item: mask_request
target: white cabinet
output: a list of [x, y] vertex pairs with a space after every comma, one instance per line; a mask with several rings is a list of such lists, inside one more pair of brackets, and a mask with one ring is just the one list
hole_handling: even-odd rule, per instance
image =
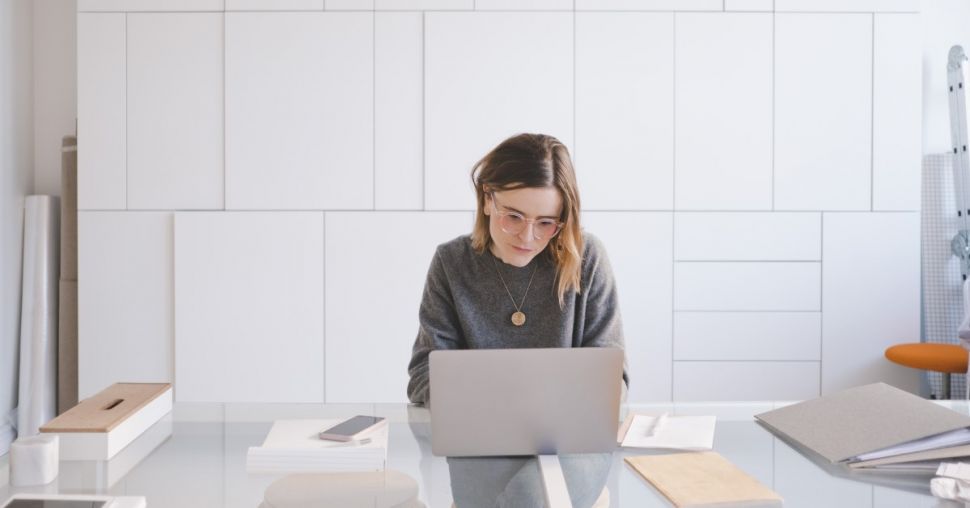
[[594, 0], [576, 0], [575, 5], [576, 10], [609, 11], [719, 11], [723, 9], [723, 0]]
[[349, 12], [283, 12], [267, 13], [233, 12], [226, 15], [226, 208], [231, 209], [370, 209], [374, 206], [373, 13]]
[[774, 0], [725, 0], [724, 5], [725, 11], [756, 12], [772, 12], [774, 9]]
[[323, 214], [319, 212], [183, 212], [175, 214], [175, 313], [176, 399], [189, 402], [323, 402], [324, 346]]
[[127, 97], [128, 209], [223, 209], [223, 15], [219, 13], [139, 13], [128, 15], [127, 48]]
[[583, 212], [582, 225], [602, 241], [613, 269], [619, 299], [630, 385], [627, 399], [630, 403], [665, 401], [671, 398], [672, 322], [672, 218], [670, 212], [647, 212], [623, 214], [607, 212]]
[[78, 209], [125, 209], [127, 205], [126, 156], [126, 57], [125, 47], [126, 27], [125, 14], [95, 14], [79, 13], [77, 34], [78, 104]]
[[775, 8], [777, 12], [850, 12], [899, 12], [918, 13], [920, 9], [920, 0], [774, 0]]
[[736, 362], [676, 361], [674, 365], [673, 385], [675, 401], [802, 400], [814, 398], [819, 395], [819, 384], [820, 366], [818, 362], [770, 362], [762, 361]]
[[475, 0], [474, 5], [476, 10], [558, 10], [573, 11], [573, 0]]
[[172, 214], [168, 212], [110, 212], [80, 211], [78, 218], [78, 396], [84, 399], [117, 382], [173, 382], [173, 258]]
[[679, 212], [674, 214], [675, 235], [674, 256], [677, 261], [817, 261], [821, 259], [821, 214], [805, 212]]
[[678, 13], [676, 17], [676, 134], [675, 205], [678, 210], [771, 210], [772, 204], [772, 15], [756, 13]]
[[326, 403], [369, 402], [407, 402], [408, 365], [419, 325], [418, 312], [426, 278], [436, 246], [471, 231], [473, 216], [467, 212], [422, 213], [418, 212], [331, 212], [326, 215], [326, 345]]
[[320, 11], [324, 9], [324, 0], [225, 0], [225, 11], [264, 11], [282, 10], [293, 11]]
[[821, 275], [821, 265], [816, 262], [675, 262], [674, 267], [674, 309], [682, 311], [820, 311]]
[[706, 360], [765, 361], [820, 360], [821, 332], [822, 316], [820, 312], [677, 312], [674, 316], [674, 359], [679, 360]]
[[774, 207], [779, 210], [871, 210], [872, 71], [872, 14], [792, 14], [775, 14], [775, 196]]
[[421, 13], [375, 13], [375, 209], [418, 210], [423, 208], [424, 165], [423, 72], [423, 17]]
[[224, 6], [224, 0], [77, 0], [77, 7], [79, 12], [91, 11], [96, 12], [110, 12], [114, 11], [129, 12], [135, 12], [148, 11], [152, 12], [175, 11], [193, 11], [197, 12], [206, 11], [222, 11]]
[[673, 205], [674, 92], [673, 87], [674, 56], [673, 45], [674, 38], [673, 13], [576, 13], [576, 73], [575, 77], [576, 139], [574, 160], [584, 208], [595, 210], [670, 210]]
[[425, 14], [425, 129], [426, 162], [425, 208], [433, 210], [473, 210], [475, 202], [470, 174], [475, 163], [507, 137], [524, 132], [544, 133], [554, 136], [571, 148], [573, 141], [573, 19], [572, 13], [538, 12], [508, 13], [502, 12], [450, 13], [430, 12]]
[[374, 0], [374, 8], [377, 10], [426, 10], [430, 11], [451, 10], [473, 10], [475, 5], [475, 0]]
[[[703, 398], [798, 398], [879, 379], [915, 390], [917, 374], [883, 360], [885, 346], [919, 338], [920, 80], [919, 3], [914, 0], [229, 0], [78, 0], [78, 204], [80, 217], [80, 351], [82, 395], [117, 380], [174, 380], [179, 400], [307, 402], [403, 401], [421, 291], [433, 246], [470, 230], [475, 203], [470, 172], [476, 162], [506, 137], [529, 131], [557, 136], [571, 151], [582, 199], [584, 225], [607, 245], [620, 295], [633, 403]], [[390, 247], [401, 260], [392, 267], [374, 257]], [[124, 360], [108, 364], [105, 350]]]
[[[922, 61], [921, 42], [922, 33], [919, 14], [880, 14], [874, 16], [873, 151], [873, 210], [920, 210], [922, 111]], [[937, 69], [942, 76], [944, 69]]]
[[880, 381], [914, 392], [919, 392], [919, 371], [899, 366], [885, 359], [883, 350], [895, 344], [920, 341], [920, 221], [918, 212], [894, 213], [827, 213], [823, 216], [824, 244], [823, 257], [823, 335], [822, 360], [825, 367], [822, 383], [823, 393], [829, 393], [859, 385]]

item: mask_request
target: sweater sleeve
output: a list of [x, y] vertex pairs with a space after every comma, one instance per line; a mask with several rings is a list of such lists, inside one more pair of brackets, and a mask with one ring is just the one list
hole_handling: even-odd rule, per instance
[[[614, 347], [626, 350], [619, 305], [619, 300], [614, 276], [605, 249], [597, 238], [587, 234], [586, 240], [588, 244], [583, 273], [587, 277], [582, 347]], [[625, 364], [624, 367], [623, 380], [628, 386], [629, 382]]]
[[426, 404], [430, 399], [429, 374], [428, 357], [431, 351], [438, 349], [458, 349], [463, 347], [464, 340], [457, 315], [444, 264], [439, 250], [435, 255], [429, 269], [419, 311], [419, 329], [412, 350], [412, 357], [408, 367], [410, 378], [407, 390], [409, 400], [415, 403]]

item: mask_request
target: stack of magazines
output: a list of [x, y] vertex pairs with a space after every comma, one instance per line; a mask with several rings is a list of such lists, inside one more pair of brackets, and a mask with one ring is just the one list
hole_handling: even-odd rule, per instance
[[386, 463], [388, 435], [388, 425], [377, 429], [358, 440], [343, 442], [319, 439], [319, 433], [341, 422], [341, 419], [321, 420], [279, 420], [274, 423], [262, 446], [249, 448], [247, 455], [247, 472], [258, 474], [328, 472], [346, 472], [383, 471]]

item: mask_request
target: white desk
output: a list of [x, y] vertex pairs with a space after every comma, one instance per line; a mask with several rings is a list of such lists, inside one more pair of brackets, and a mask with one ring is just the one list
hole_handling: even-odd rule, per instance
[[[424, 409], [398, 404], [329, 405], [297, 404], [176, 404], [172, 415], [171, 436], [135, 464], [61, 463], [61, 473], [57, 481], [47, 487], [17, 490], [31, 492], [94, 493], [147, 496], [149, 508], [232, 507], [258, 507], [266, 487], [280, 477], [247, 475], [244, 464], [247, 448], [261, 443], [275, 418], [328, 418], [370, 413], [390, 418], [388, 467], [412, 476], [418, 483], [420, 500], [432, 508], [451, 506], [450, 478], [446, 459], [431, 455], [429, 414]], [[722, 403], [714, 404], [678, 404], [629, 407], [639, 411], [669, 411], [673, 414], [712, 414], [718, 417], [714, 449], [785, 498], [785, 508], [810, 507], [849, 507], [930, 508], [963, 506], [937, 500], [928, 493], [928, 480], [882, 474], [844, 478], [827, 471], [759, 426], [751, 416], [784, 403]], [[640, 452], [615, 452], [608, 484], [612, 507], [666, 507], [670, 505], [621, 461], [624, 456]], [[5, 500], [14, 490], [7, 485], [7, 456], [0, 458], [0, 500]], [[965, 402], [953, 402], [946, 405], [963, 412], [970, 412]]]

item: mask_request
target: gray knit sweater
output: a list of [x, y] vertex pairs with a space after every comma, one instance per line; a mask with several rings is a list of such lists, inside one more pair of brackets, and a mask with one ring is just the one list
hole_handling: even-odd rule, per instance
[[[425, 403], [429, 400], [429, 379], [428, 356], [431, 351], [441, 349], [547, 348], [554, 347], [625, 347], [614, 277], [604, 248], [597, 238], [584, 232], [584, 250], [581, 273], [581, 293], [566, 292], [564, 308], [560, 308], [556, 292], [555, 269], [546, 252], [540, 253], [526, 266], [521, 268], [506, 264], [486, 250], [480, 255], [473, 249], [470, 236], [464, 235], [438, 246], [430, 266], [419, 311], [419, 328], [409, 367], [408, 397], [412, 402]], [[520, 304], [534, 269], [535, 275], [522, 309], [528, 319], [522, 327], [514, 326], [510, 320], [515, 308], [497, 272], [499, 270], [516, 302]]]

